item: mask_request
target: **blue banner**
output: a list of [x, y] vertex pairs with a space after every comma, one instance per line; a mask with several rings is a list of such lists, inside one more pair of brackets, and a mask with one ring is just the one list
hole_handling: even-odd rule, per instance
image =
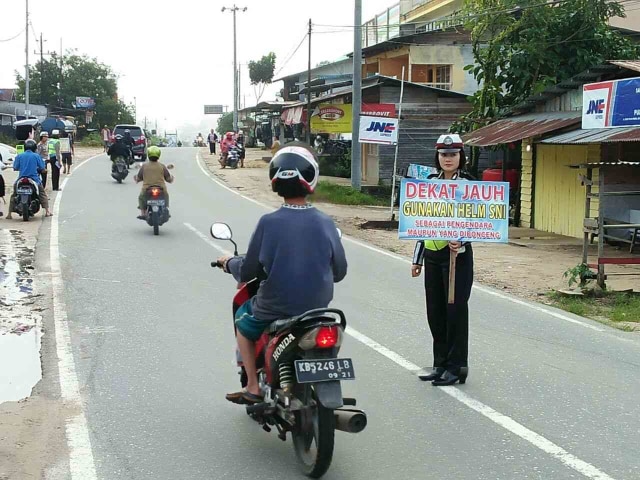
[[617, 127], [636, 126], [640, 126], [640, 78], [635, 78], [631, 79], [614, 81], [615, 88], [614, 92], [613, 113], [611, 121], [611, 126]]
[[437, 169], [434, 167], [430, 167], [418, 164], [409, 164], [407, 172], [407, 176], [413, 178], [417, 179], [426, 180], [428, 176], [432, 174], [437, 173]]
[[509, 182], [486, 182], [403, 179], [401, 183], [400, 198], [399, 238], [409, 240], [438, 240], [501, 243], [508, 243], [509, 209]]

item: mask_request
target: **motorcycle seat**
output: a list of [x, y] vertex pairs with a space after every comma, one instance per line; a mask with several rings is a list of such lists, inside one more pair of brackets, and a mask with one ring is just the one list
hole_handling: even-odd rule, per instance
[[328, 308], [324, 308], [322, 309], [314, 309], [297, 316], [274, 321], [267, 327], [266, 332], [270, 334], [276, 333], [282, 330], [289, 328], [297, 323], [324, 320], [329, 320], [338, 321], [342, 324], [343, 328], [346, 326], [346, 320], [344, 314], [341, 310]]

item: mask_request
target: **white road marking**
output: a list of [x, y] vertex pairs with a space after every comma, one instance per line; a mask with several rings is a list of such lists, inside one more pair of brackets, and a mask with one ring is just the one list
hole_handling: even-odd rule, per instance
[[64, 178], [61, 185], [61, 190], [57, 194], [53, 208], [54, 215], [51, 220], [50, 245], [50, 265], [52, 276], [53, 306], [53, 313], [61, 395], [64, 402], [77, 408], [77, 412], [66, 421], [66, 435], [69, 452], [70, 472], [72, 480], [93, 480], [97, 478], [90, 437], [72, 351], [66, 306], [64, 300], [64, 286], [60, 263], [59, 240], [59, 220], [60, 204], [66, 184], [75, 171], [92, 159], [88, 159], [77, 166], [72, 173]]
[[203, 240], [206, 243], [224, 255], [232, 255], [233, 253], [223, 248], [194, 227], [190, 223], [184, 222], [184, 225]]
[[[458, 388], [450, 387], [437, 387], [442, 391], [477, 412], [481, 414], [496, 424], [521, 438], [560, 461], [568, 467], [591, 479], [598, 480], [612, 480], [614, 479], [594, 466], [578, 458], [552, 442], [509, 417], [476, 400]], [[410, 372], [415, 373], [422, 370], [422, 368], [367, 336], [348, 326], [346, 332], [349, 335]]]
[[[537, 305], [496, 291], [490, 288], [479, 285], [473, 285], [473, 288], [479, 291], [519, 305], [524, 306], [553, 317], [595, 331], [602, 332], [606, 330], [599, 327], [568, 316], [541, 305]], [[261, 207], [270, 211], [276, 210], [270, 206], [248, 197], [237, 191], [232, 189], [219, 180], [202, 165], [202, 161], [199, 151], [197, 157], [197, 163], [202, 172], [218, 185], [227, 190]], [[394, 259], [401, 261], [407, 264], [411, 264], [411, 261], [405, 257], [392, 253], [360, 241], [345, 235], [343, 239], [359, 246]]]

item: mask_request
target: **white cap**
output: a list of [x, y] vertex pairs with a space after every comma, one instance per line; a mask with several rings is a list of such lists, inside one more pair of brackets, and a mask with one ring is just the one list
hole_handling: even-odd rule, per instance
[[53, 130], [52, 131], [52, 135], [58, 135], [60, 134], [59, 130], [55, 129]]
[[460, 135], [451, 133], [452, 134], [447, 134], [441, 135], [438, 139], [436, 143], [436, 148], [439, 153], [453, 153], [458, 152], [464, 148], [464, 144], [462, 139], [461, 139]]

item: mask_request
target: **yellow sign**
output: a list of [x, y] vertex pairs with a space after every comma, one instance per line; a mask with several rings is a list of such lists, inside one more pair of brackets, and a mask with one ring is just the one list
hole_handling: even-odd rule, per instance
[[352, 104], [320, 104], [313, 110], [311, 118], [311, 131], [314, 133], [351, 133], [352, 129]]

